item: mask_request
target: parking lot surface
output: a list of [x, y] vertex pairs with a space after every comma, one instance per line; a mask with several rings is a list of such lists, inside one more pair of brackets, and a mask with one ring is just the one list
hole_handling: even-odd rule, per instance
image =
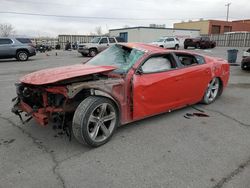
[[[234, 187], [241, 188], [249, 187], [250, 183], [250, 87], [250, 72], [242, 71], [239, 66], [231, 66], [231, 77], [228, 86], [220, 98], [211, 105], [203, 105], [199, 104], [169, 113], [164, 114], [126, 125], [119, 128], [109, 143], [95, 149], [91, 149], [78, 143], [74, 138], [70, 143], [67, 137], [59, 132], [52, 129], [52, 126], [44, 127], [37, 125], [32, 119], [27, 125], [22, 125], [17, 117], [10, 112], [11, 106], [11, 100], [15, 95], [14, 83], [22, 76], [28, 73], [45, 68], [77, 64], [87, 60], [74, 51], [57, 51], [57, 57], [55, 51], [47, 53], [39, 53], [26, 62], [18, 62], [14, 60], [0, 60], [0, 168], [0, 188], [16, 187], [27, 188], [31, 187], [42, 188], [46, 187], [89, 188], [107, 187], [142, 188], [154, 187], [183, 188], [230, 188]], [[225, 58], [227, 48], [217, 48], [210, 50], [194, 50], [199, 53]], [[210, 117], [192, 117], [188, 119], [183, 116], [187, 113], [198, 112], [202, 110]], [[238, 62], [240, 62], [243, 49], [239, 48]]]

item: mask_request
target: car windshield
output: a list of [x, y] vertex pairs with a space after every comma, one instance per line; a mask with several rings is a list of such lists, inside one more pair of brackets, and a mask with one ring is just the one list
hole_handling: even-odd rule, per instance
[[89, 42], [92, 43], [98, 43], [100, 41], [100, 37], [96, 37], [94, 38]]
[[127, 73], [130, 68], [143, 56], [145, 52], [142, 51], [137, 49], [131, 48], [130, 48], [120, 45], [117, 44], [110, 47], [109, 48], [93, 58], [85, 64], [93, 65], [106, 66], [114, 66], [118, 68], [114, 71], [114, 72], [122, 74]]
[[161, 39], [156, 40], [156, 42], [162, 42], [166, 39], [163, 38], [159, 38]]

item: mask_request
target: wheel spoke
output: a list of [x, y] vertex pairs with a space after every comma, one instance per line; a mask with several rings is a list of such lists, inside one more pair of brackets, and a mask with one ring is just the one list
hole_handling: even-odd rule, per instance
[[112, 112], [112, 113], [103, 117], [103, 121], [105, 122], [115, 119], [116, 117], [114, 112]]
[[210, 86], [213, 86], [215, 82], [216, 79], [213, 79], [210, 84]]
[[214, 86], [210, 89], [215, 90], [216, 90], [220, 87], [217, 85]]
[[109, 136], [110, 134], [110, 132], [108, 128], [102, 123], [100, 125], [101, 129], [103, 132], [105, 136]]
[[107, 108], [107, 104], [105, 103], [101, 105], [100, 114], [99, 112], [99, 117], [102, 118], [103, 117], [105, 113]]
[[97, 123], [99, 120], [99, 118], [93, 115], [91, 115], [89, 119], [90, 123], [91, 122]]
[[206, 95], [207, 98], [210, 98], [211, 92], [211, 90], [209, 88]]
[[214, 93], [212, 90], [211, 95], [211, 99], [214, 99], [216, 95], [216, 94], [215, 90]]
[[91, 138], [94, 140], [95, 140], [98, 134], [100, 128], [101, 127], [97, 124], [94, 128], [93, 132], [90, 134]]

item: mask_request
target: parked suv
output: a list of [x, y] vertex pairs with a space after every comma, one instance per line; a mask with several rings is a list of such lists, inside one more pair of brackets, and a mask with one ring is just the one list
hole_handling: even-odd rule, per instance
[[20, 61], [27, 61], [30, 56], [36, 55], [36, 51], [30, 39], [26, 38], [17, 38], [1, 37], [0, 40], [0, 59], [5, 58], [15, 58]]
[[187, 49], [189, 47], [202, 48], [200, 49], [210, 48], [214, 48], [216, 46], [216, 42], [215, 41], [211, 41], [209, 37], [199, 37], [195, 38], [189, 38], [185, 39], [184, 44], [184, 49]]
[[174, 37], [162, 37], [157, 40], [151, 43], [151, 44], [164, 48], [172, 48], [178, 50], [180, 45], [179, 39]]
[[89, 56], [93, 57], [99, 53], [100, 52], [108, 48], [110, 45], [121, 42], [125, 42], [123, 38], [119, 37], [109, 37], [103, 36], [105, 37], [96, 37], [91, 40], [90, 43], [79, 44], [78, 48], [78, 52], [82, 54], [84, 56]]

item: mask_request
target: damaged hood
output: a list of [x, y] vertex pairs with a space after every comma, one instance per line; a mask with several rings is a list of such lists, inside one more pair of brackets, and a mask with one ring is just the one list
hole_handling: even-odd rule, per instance
[[21, 78], [20, 81], [27, 84], [37, 85], [41, 85], [53, 83], [64, 80], [76, 77], [84, 76], [97, 73], [101, 73], [108, 72], [112, 71], [116, 69], [116, 67], [110, 66], [96, 66], [85, 64], [78, 64], [76, 65], [75, 65], [60, 67], [42, 70], [28, 74]]

